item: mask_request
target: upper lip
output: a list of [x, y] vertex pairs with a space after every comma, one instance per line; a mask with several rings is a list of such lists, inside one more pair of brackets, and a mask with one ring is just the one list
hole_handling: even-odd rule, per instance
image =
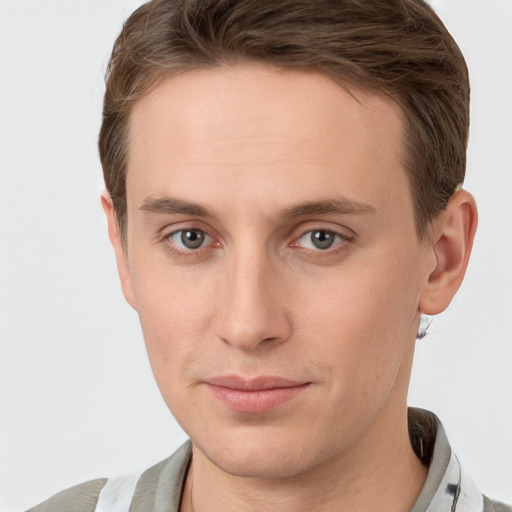
[[299, 381], [287, 379], [279, 376], [260, 376], [252, 378], [245, 378], [233, 375], [215, 377], [205, 380], [206, 383], [215, 386], [223, 387], [235, 390], [248, 391], [257, 391], [273, 389], [296, 387], [310, 383], [306, 381]]

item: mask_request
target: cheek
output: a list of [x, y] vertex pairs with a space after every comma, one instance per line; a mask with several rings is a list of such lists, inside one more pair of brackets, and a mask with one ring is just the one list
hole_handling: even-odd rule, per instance
[[[191, 280], [164, 272], [154, 272], [147, 274], [135, 274], [134, 285], [137, 301], [137, 307], [148, 355], [154, 374], [163, 394], [183, 380], [183, 374], [189, 365], [199, 357], [201, 350], [200, 341], [206, 339], [208, 327], [211, 323], [211, 312], [208, 305], [201, 297], [213, 296], [206, 291], [208, 285], [202, 282], [200, 287]], [[199, 288], [202, 293], [195, 293]]]
[[357, 268], [351, 267], [340, 272], [320, 294], [315, 294], [312, 288], [304, 294], [310, 298], [304, 301], [300, 323], [301, 330], [310, 332], [321, 358], [330, 364], [339, 384], [344, 390], [351, 389], [356, 393], [369, 393], [376, 389], [384, 389], [392, 385], [406, 352], [414, 345], [418, 315], [417, 309], [418, 291], [414, 269], [415, 265], [409, 263], [407, 258], [378, 258], [379, 264], [364, 262]]

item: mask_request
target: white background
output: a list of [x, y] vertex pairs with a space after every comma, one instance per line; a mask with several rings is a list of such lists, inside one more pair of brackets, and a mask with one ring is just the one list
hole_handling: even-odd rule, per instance
[[[76, 482], [146, 467], [169, 455], [185, 438], [161, 400], [149, 368], [136, 315], [123, 301], [98, 199], [103, 182], [95, 145], [100, 122], [104, 73], [109, 51], [123, 20], [141, 2], [133, 0], [0, 0], [0, 511], [21, 510]], [[480, 228], [466, 281], [448, 312], [435, 319], [428, 337], [419, 343], [409, 403], [434, 410], [442, 418], [453, 445], [467, 471], [487, 494], [512, 503], [512, 340], [510, 318], [512, 314], [512, 168], [512, 0], [438, 0], [432, 2], [466, 54], [473, 80], [472, 126], [466, 187], [476, 195], [480, 210]]]

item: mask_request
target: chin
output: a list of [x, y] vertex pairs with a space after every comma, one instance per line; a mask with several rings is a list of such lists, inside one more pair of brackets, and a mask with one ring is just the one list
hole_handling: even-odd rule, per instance
[[194, 446], [212, 463], [224, 472], [235, 476], [249, 478], [264, 478], [275, 479], [291, 477], [305, 473], [329, 459], [332, 454], [331, 447], [312, 446], [310, 436], [303, 437], [300, 442], [296, 435], [284, 432], [279, 435], [273, 435], [261, 432], [248, 432], [243, 436], [234, 436], [216, 443], [206, 440], [193, 441]]
[[312, 466], [304, 463], [299, 454], [288, 452], [268, 454], [261, 450], [255, 453], [248, 453], [228, 456], [225, 454], [205, 453], [205, 456], [217, 467], [223, 471], [234, 476], [245, 478], [278, 479], [292, 477], [305, 472]]

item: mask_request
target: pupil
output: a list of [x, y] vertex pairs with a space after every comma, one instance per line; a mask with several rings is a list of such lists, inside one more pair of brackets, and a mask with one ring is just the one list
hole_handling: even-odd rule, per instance
[[334, 241], [334, 234], [328, 231], [316, 231], [311, 234], [311, 238], [313, 245], [320, 249], [325, 249], [330, 248]]
[[204, 233], [200, 231], [183, 231], [181, 235], [181, 240], [184, 246], [190, 249], [194, 249], [199, 248], [202, 244], [204, 240]]

